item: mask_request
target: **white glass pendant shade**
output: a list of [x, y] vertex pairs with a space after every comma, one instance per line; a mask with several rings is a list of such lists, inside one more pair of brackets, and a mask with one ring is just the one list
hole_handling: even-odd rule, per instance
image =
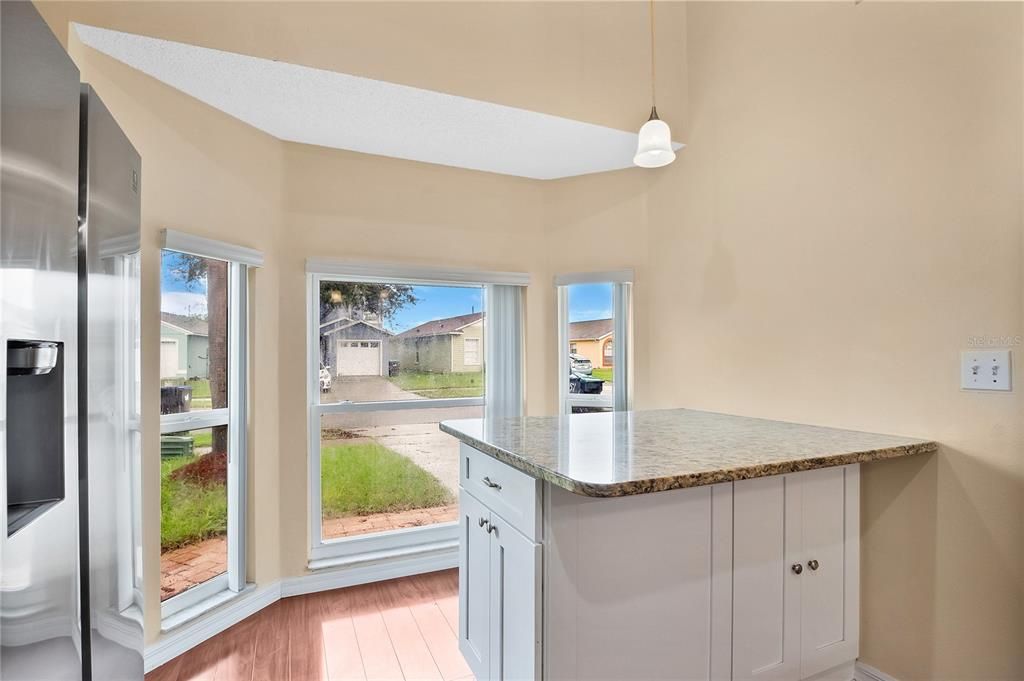
[[658, 118], [656, 110], [652, 109], [651, 118], [641, 127], [638, 137], [638, 146], [634, 161], [635, 166], [647, 168], [655, 168], [664, 166], [673, 162], [676, 156], [672, 146], [671, 133], [668, 124]]

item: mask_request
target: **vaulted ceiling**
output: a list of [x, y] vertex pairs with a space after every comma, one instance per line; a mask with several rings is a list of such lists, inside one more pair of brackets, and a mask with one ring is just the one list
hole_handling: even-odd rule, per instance
[[[512, 147], [536, 157], [547, 139], [563, 139], [567, 125], [581, 133], [572, 147], [596, 150], [598, 160], [581, 158], [580, 168], [553, 168], [551, 177], [622, 166], [627, 132], [631, 138], [649, 111], [649, 41], [646, 2], [398, 2], [304, 3], [196, 2], [183, 12], [180, 3], [46, 2], [43, 10], [54, 24], [71, 22], [281, 63], [280, 70], [302, 67], [330, 72], [359, 89], [368, 98], [401, 92], [400, 85], [432, 92], [419, 94], [438, 103], [462, 104], [463, 118], [447, 122], [455, 133], [466, 120], [477, 122], [509, 121], [533, 111], [516, 128], [539, 127], [548, 133], [534, 137], [533, 148], [502, 138], [490, 155]], [[658, 3], [658, 110], [672, 126], [678, 140], [685, 140], [686, 77], [685, 8], [682, 3]], [[563, 148], [552, 147], [552, 157], [568, 155]], [[487, 109], [489, 103], [523, 110]], [[324, 120], [329, 118], [331, 104], [323, 104]], [[169, 75], [149, 74], [166, 81]]]

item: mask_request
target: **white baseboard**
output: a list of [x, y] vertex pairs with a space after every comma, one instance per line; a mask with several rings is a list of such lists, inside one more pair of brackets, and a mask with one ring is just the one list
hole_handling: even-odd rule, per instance
[[3, 645], [8, 646], [22, 646], [57, 638], [73, 637], [77, 635], [75, 622], [71, 615], [58, 614], [42, 618], [34, 618], [26, 617], [20, 622], [12, 617], [5, 617], [3, 621]]
[[280, 582], [274, 582], [270, 585], [255, 588], [238, 596], [206, 614], [163, 634], [158, 640], [145, 648], [145, 671], [148, 672], [173, 659], [206, 640], [279, 600], [281, 595]]
[[289, 578], [243, 593], [206, 614], [166, 632], [145, 650], [145, 672], [149, 672], [282, 598], [437, 571], [457, 567], [458, 549], [439, 551], [412, 557], [353, 564], [345, 568], [315, 571], [308, 574]]
[[857, 661], [855, 671], [855, 681], [898, 681], [895, 678], [867, 664]]

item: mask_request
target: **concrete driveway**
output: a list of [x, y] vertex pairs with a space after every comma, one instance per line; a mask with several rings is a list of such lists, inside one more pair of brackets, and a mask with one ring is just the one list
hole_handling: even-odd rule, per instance
[[383, 376], [345, 376], [333, 378], [331, 391], [321, 394], [321, 403], [344, 401], [360, 402], [365, 401], [422, 400], [427, 398], [402, 389]]

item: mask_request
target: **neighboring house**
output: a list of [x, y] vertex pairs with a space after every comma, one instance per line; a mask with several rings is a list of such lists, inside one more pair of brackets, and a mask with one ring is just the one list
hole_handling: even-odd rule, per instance
[[208, 378], [209, 353], [208, 322], [200, 318], [161, 312], [160, 379], [181, 379]]
[[334, 376], [386, 376], [389, 356], [388, 340], [393, 334], [380, 326], [377, 316], [367, 314], [358, 319], [353, 319], [339, 308], [328, 313], [320, 325], [321, 360]]
[[482, 372], [484, 351], [483, 342], [483, 315], [480, 311], [459, 316], [429, 321], [395, 336], [391, 341], [393, 358], [398, 360], [400, 369], [437, 373]]
[[577, 354], [589, 359], [595, 368], [609, 368], [613, 366], [613, 318], [573, 322], [569, 323], [569, 350], [571, 354]]

